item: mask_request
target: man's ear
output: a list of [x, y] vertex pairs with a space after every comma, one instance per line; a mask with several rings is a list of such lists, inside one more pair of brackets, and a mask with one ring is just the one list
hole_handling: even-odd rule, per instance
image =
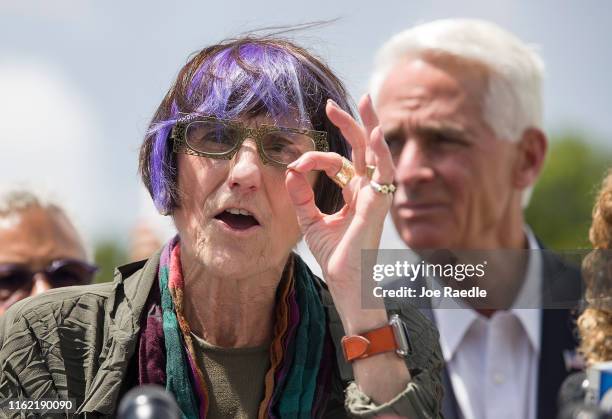
[[514, 185], [522, 190], [534, 184], [543, 167], [548, 146], [548, 141], [546, 136], [539, 128], [527, 128], [524, 132], [517, 144], [518, 148], [518, 157], [514, 169]]

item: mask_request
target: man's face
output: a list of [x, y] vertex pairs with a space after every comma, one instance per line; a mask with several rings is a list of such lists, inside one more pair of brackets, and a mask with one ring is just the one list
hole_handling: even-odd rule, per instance
[[86, 255], [76, 232], [64, 215], [52, 209], [48, 210], [37, 207], [31, 207], [19, 213], [14, 214], [0, 220], [0, 265], [11, 265], [20, 266], [33, 272], [37, 272], [33, 277], [31, 282], [26, 280], [24, 284], [12, 284], [13, 278], [7, 275], [0, 275], [0, 315], [12, 304], [26, 297], [39, 294], [51, 288], [53, 284], [42, 270], [55, 260], [68, 259], [85, 260]]
[[517, 144], [497, 138], [482, 116], [483, 93], [486, 88], [486, 73], [476, 66], [461, 66], [451, 63], [437, 65], [413, 56], [400, 62], [392, 69], [381, 88], [377, 104], [377, 110], [384, 133], [395, 161], [398, 187], [392, 209], [392, 218], [401, 237], [409, 247], [417, 249], [449, 248], [458, 249], [484, 249], [498, 246], [508, 226], [516, 226], [517, 211], [520, 220], [520, 189], [514, 187], [513, 172], [517, 157]]

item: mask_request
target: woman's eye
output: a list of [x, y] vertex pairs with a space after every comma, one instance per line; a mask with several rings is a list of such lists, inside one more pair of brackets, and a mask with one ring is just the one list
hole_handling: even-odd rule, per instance
[[290, 139], [283, 137], [279, 135], [268, 135], [264, 140], [264, 144], [265, 148], [269, 150], [280, 151], [284, 151], [285, 149], [289, 149], [295, 145]]
[[277, 151], [281, 151], [290, 145], [289, 144], [287, 141], [279, 141], [277, 140], [270, 145], [270, 149]]
[[293, 144], [287, 141], [280, 141], [272, 144], [271, 149], [273, 151], [277, 153], [290, 154], [294, 154], [299, 153], [299, 149]]

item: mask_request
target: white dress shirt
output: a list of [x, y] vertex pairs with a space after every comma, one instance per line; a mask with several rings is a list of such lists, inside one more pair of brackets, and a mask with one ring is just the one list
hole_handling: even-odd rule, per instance
[[[496, 311], [489, 319], [470, 308], [464, 308], [463, 302], [446, 299], [442, 308], [437, 308], [433, 310], [440, 336], [440, 343], [456, 399], [461, 411], [459, 416], [465, 419], [536, 419], [538, 366], [540, 350], [541, 309], [525, 307], [538, 307], [533, 302], [541, 300], [542, 261], [540, 252], [530, 252], [525, 280], [511, 309]], [[531, 231], [526, 230], [530, 249], [540, 249]]]

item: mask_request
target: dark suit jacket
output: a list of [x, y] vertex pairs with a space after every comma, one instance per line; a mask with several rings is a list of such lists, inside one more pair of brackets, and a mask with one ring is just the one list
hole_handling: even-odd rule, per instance
[[[538, 380], [537, 419], [552, 419], [557, 417], [557, 395], [562, 382], [571, 372], [566, 368], [563, 355], [565, 351], [574, 351], [577, 346], [577, 341], [575, 333], [575, 316], [582, 293], [582, 283], [579, 269], [565, 262], [551, 252], [543, 249], [542, 256], [542, 305], [541, 350], [539, 362]], [[460, 410], [451, 383], [448, 371], [444, 367], [442, 380], [444, 391], [442, 411], [446, 419], [459, 419]], [[421, 305], [421, 312], [435, 323], [435, 319], [431, 308], [425, 308]]]

